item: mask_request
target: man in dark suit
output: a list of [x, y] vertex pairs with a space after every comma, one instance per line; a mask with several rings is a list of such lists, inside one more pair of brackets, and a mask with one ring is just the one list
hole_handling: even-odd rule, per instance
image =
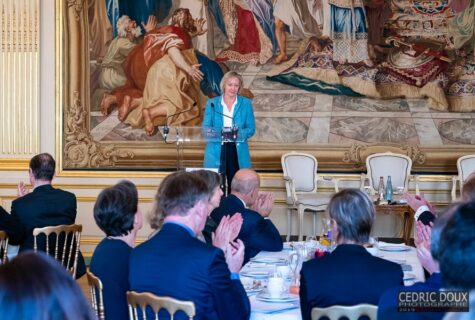
[[20, 222], [17, 217], [11, 215], [0, 205], [0, 231], [5, 231], [9, 238], [9, 243], [15, 245], [19, 244], [23, 236], [24, 231], [22, 226]]
[[[168, 296], [181, 300], [194, 302], [196, 310], [195, 320], [208, 319], [212, 320], [223, 319], [248, 319], [250, 315], [250, 305], [245, 291], [239, 279], [239, 271], [242, 265], [244, 253], [243, 241], [229, 242], [224, 252], [220, 249], [206, 244], [195, 237], [203, 230], [210, 208], [209, 202], [210, 192], [206, 184], [202, 178], [192, 173], [177, 172], [166, 177], [161, 183], [156, 198], [157, 200], [153, 219], [162, 216], [164, 222], [160, 231], [151, 238], [138, 246], [133, 250], [130, 258], [129, 281], [131, 290], [142, 292], [146, 291], [161, 296]], [[176, 319], [188, 319], [182, 314], [176, 314]], [[160, 316], [167, 313], [162, 310]]]
[[243, 222], [238, 238], [244, 242], [245, 248], [245, 253], [244, 264], [261, 251], [281, 251], [283, 247], [283, 243], [278, 230], [269, 218], [273, 205], [273, 197], [271, 193], [259, 192], [260, 179], [257, 173], [251, 169], [242, 169], [236, 172], [231, 184], [231, 194], [222, 200], [219, 207], [212, 211], [211, 216], [218, 225], [222, 218], [227, 215], [232, 215], [238, 212], [242, 214]]
[[332, 237], [337, 243], [336, 249], [330, 254], [304, 263], [301, 272], [300, 299], [302, 316], [304, 320], [309, 320], [312, 307], [326, 307], [334, 305], [344, 305], [349, 306], [364, 303], [377, 305], [381, 295], [386, 290], [392, 287], [403, 284], [403, 273], [400, 265], [371, 255], [361, 244], [367, 243], [374, 219], [375, 210], [372, 202], [366, 194], [357, 189], [345, 189], [334, 195], [328, 206], [328, 210], [332, 225]]
[[398, 312], [398, 297], [400, 292], [417, 291], [439, 291], [442, 286], [442, 278], [438, 261], [438, 257], [440, 253], [440, 236], [448, 221], [453, 216], [460, 204], [449, 206], [445, 212], [441, 216], [436, 219], [433, 227], [425, 225], [419, 220], [417, 223], [414, 241], [417, 249], [417, 255], [421, 264], [428, 272], [431, 276], [424, 282], [418, 282], [410, 286], [401, 286], [392, 288], [386, 291], [382, 296], [378, 305], [378, 319], [393, 320], [414, 320], [418, 319], [429, 320], [439, 320], [445, 317], [445, 312]]
[[[21, 181], [18, 187], [18, 193], [19, 197], [12, 202], [11, 211], [12, 217], [19, 220], [23, 227], [25, 232], [20, 243], [20, 252], [33, 248], [33, 229], [50, 226], [75, 224], [77, 206], [76, 202], [76, 198], [74, 194], [60, 189], [56, 189], [51, 185], [55, 170], [55, 161], [51, 155], [47, 153], [43, 153], [35, 156], [30, 160], [29, 167], [29, 179], [33, 189], [30, 193]], [[79, 254], [76, 276], [79, 277], [85, 274], [86, 269], [82, 254]]]

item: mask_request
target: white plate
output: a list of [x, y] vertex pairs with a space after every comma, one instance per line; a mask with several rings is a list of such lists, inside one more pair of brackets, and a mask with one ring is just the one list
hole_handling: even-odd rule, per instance
[[256, 299], [266, 302], [284, 303], [287, 302], [295, 302], [299, 300], [299, 296], [297, 295], [286, 293], [282, 294], [281, 297], [275, 298], [270, 297], [269, 293], [267, 292], [261, 292], [261, 293], [257, 295]]
[[283, 264], [287, 263], [287, 260], [283, 258], [271, 257], [260, 257], [256, 258], [251, 258], [250, 260], [253, 262], [271, 264]]
[[384, 246], [379, 246], [378, 249], [382, 251], [392, 252], [396, 252], [409, 251], [410, 249], [410, 247], [408, 246], [390, 245], [386, 245]]
[[268, 271], [256, 270], [246, 270], [248, 271], [243, 271], [241, 272], [241, 276], [253, 278], [260, 279], [266, 279], [269, 277], [269, 273]]

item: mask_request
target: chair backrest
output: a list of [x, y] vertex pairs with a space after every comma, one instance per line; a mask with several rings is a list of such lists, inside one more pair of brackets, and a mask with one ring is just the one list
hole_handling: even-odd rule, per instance
[[317, 188], [316, 177], [317, 179], [318, 160], [312, 155], [303, 153], [293, 152], [282, 155], [281, 160], [283, 171], [284, 176], [288, 176], [292, 179], [295, 192], [315, 192]]
[[170, 319], [173, 320], [175, 313], [180, 310], [184, 312], [188, 316], [190, 320], [195, 316], [196, 312], [194, 303], [189, 301], [182, 301], [169, 297], [160, 297], [148, 292], [139, 293], [132, 291], [127, 291], [127, 298], [129, 309], [129, 320], [139, 320], [139, 315], [138, 310], [140, 307], [142, 319], [146, 320], [146, 310], [147, 306], [151, 307], [157, 319], [158, 319], [158, 314], [161, 309], [165, 309], [170, 315]]
[[[71, 273], [74, 278], [76, 274], [77, 263], [79, 251], [80, 240], [82, 229], [82, 225], [71, 224], [73, 225], [67, 225], [51, 226], [33, 229], [34, 243], [34, 251], [44, 251], [49, 255], [53, 256], [57, 260], [61, 262]], [[44, 247], [40, 245], [38, 238], [39, 235], [45, 235], [45, 242]], [[50, 242], [51, 239], [54, 242]]]
[[3, 264], [7, 262], [8, 260], [8, 243], [9, 239], [7, 233], [4, 231], [0, 231], [0, 264]]
[[99, 320], [105, 320], [105, 312], [103, 298], [103, 286], [101, 280], [95, 275], [91, 271], [86, 271], [86, 274], [90, 292], [91, 296], [91, 304]]
[[377, 191], [380, 176], [383, 176], [385, 183], [388, 176], [391, 176], [392, 184], [393, 188], [404, 187], [404, 191], [408, 190], [410, 176], [412, 165], [412, 161], [408, 156], [389, 152], [384, 153], [378, 153], [370, 155], [366, 158], [367, 173], [369, 180], [369, 185], [373, 193]]
[[475, 154], [471, 154], [473, 155], [468, 155], [460, 157], [457, 161], [457, 166], [459, 179], [462, 185], [470, 174], [475, 171]]
[[323, 317], [327, 317], [331, 320], [338, 320], [341, 318], [345, 317], [351, 320], [356, 320], [363, 316], [367, 316], [371, 320], [377, 320], [377, 311], [378, 307], [374, 305], [366, 304], [358, 304], [360, 305], [348, 306], [343, 306], [337, 305], [325, 308], [313, 308], [311, 312], [311, 320], [317, 320]]

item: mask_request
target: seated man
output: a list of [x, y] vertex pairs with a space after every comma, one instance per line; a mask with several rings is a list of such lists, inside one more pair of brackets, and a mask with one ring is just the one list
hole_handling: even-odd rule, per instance
[[246, 263], [262, 250], [269, 251], [281, 251], [283, 247], [283, 243], [278, 230], [268, 217], [272, 211], [273, 203], [273, 198], [272, 194], [268, 193], [259, 192], [260, 179], [257, 173], [251, 169], [241, 169], [236, 172], [231, 184], [231, 194], [222, 200], [219, 207], [210, 214], [214, 221], [218, 224], [225, 215], [232, 215], [238, 212], [242, 214], [243, 224], [239, 233], [238, 238], [244, 242], [245, 248], [245, 254], [244, 263]]
[[371, 255], [362, 245], [368, 242], [375, 215], [375, 210], [372, 202], [366, 194], [359, 190], [353, 189], [345, 189], [334, 195], [328, 205], [328, 211], [331, 219], [332, 235], [337, 244], [336, 248], [331, 254], [308, 261], [304, 263], [301, 271], [300, 288], [300, 299], [302, 316], [304, 320], [309, 320], [312, 307], [328, 307], [334, 305], [340, 305], [349, 306], [364, 303], [376, 305], [384, 291], [394, 286], [403, 284], [403, 273], [400, 265]]
[[91, 260], [90, 267], [91, 272], [101, 279], [103, 286], [103, 293], [105, 313], [107, 319], [128, 320], [129, 316], [126, 297], [126, 293], [129, 289], [128, 277], [129, 273], [129, 259], [132, 249], [135, 245], [135, 241], [138, 230], [142, 227], [142, 213], [138, 205], [138, 193], [134, 184], [129, 181], [122, 181], [112, 187], [106, 188], [100, 193], [94, 206], [94, 219], [101, 230], [104, 231], [107, 237], [103, 239], [95, 249]]
[[[52, 185], [55, 169], [55, 161], [51, 155], [47, 153], [43, 153], [35, 156], [30, 160], [29, 167], [29, 176], [30, 182], [33, 188], [32, 192], [28, 192], [21, 181], [18, 187], [18, 193], [19, 197], [12, 202], [11, 211], [11, 215], [23, 225], [25, 232], [20, 242], [20, 252], [33, 248], [33, 229], [49, 226], [67, 225], [75, 223], [77, 206], [75, 194], [59, 189], [55, 189]], [[79, 253], [76, 276], [79, 277], [85, 274], [86, 270], [85, 262], [81, 253]]]
[[421, 264], [428, 272], [431, 276], [424, 282], [419, 282], [407, 287], [401, 286], [392, 288], [386, 291], [381, 298], [378, 305], [378, 319], [396, 320], [425, 319], [432, 320], [443, 319], [445, 312], [398, 312], [398, 296], [401, 291], [439, 291], [442, 286], [442, 279], [439, 266], [438, 259], [440, 243], [439, 242], [441, 233], [443, 229], [456, 210], [459, 205], [458, 203], [447, 208], [444, 214], [437, 218], [433, 227], [424, 224], [418, 220], [416, 226], [415, 242], [418, 258]]
[[[180, 300], [194, 302], [196, 310], [195, 320], [206, 319], [248, 319], [250, 315], [250, 305], [245, 291], [239, 279], [238, 273], [242, 265], [244, 253], [243, 241], [229, 242], [224, 252], [220, 249], [208, 245], [197, 239], [196, 235], [203, 230], [210, 207], [209, 201], [210, 195], [209, 189], [203, 179], [192, 173], [177, 172], [168, 176], [161, 182], [156, 198], [154, 217], [163, 215], [164, 219], [162, 228], [152, 237], [135, 248], [132, 252], [130, 259], [129, 281], [131, 290], [139, 292], [150, 292], [159, 296], [168, 296]], [[177, 314], [175, 318], [184, 319], [183, 314]], [[162, 309], [160, 316], [167, 313]]]

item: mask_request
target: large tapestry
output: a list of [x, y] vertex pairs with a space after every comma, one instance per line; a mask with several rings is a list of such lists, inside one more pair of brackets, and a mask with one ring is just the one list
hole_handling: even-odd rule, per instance
[[[86, 74], [85, 86], [65, 93], [65, 168], [109, 167], [132, 168], [172, 167], [174, 156], [174, 145], [168, 145], [164, 139], [163, 127], [200, 127], [206, 100], [221, 94], [220, 82], [225, 72], [235, 70], [244, 76], [244, 85], [241, 94], [253, 99], [257, 133], [250, 142], [257, 167], [276, 169], [279, 155], [272, 144], [279, 144], [283, 150], [295, 149], [295, 142], [301, 150], [324, 146], [329, 154], [333, 153], [351, 162], [348, 152], [340, 148], [360, 143], [413, 145], [412, 153], [420, 156], [418, 149], [425, 140], [418, 130], [417, 121], [388, 119], [373, 125], [370, 115], [357, 121], [339, 115], [345, 107], [356, 112], [411, 111], [420, 107], [419, 98], [428, 106], [427, 112], [471, 112], [475, 110], [475, 77], [474, 40], [475, 0], [417, 0], [172, 0], [137, 1], [129, 0], [99, 0], [71, 1], [59, 0], [66, 9], [64, 45], [66, 51], [64, 63], [68, 65], [80, 50], [87, 71], [74, 66], [66, 71], [65, 85], [76, 85], [74, 79]], [[454, 125], [433, 120], [439, 131], [439, 142], [474, 144], [471, 140], [443, 130]], [[201, 165], [202, 143], [192, 144], [188, 148], [190, 164]], [[356, 126], [364, 122], [375, 131], [394, 127], [394, 132], [373, 134], [361, 131]], [[473, 123], [464, 123], [466, 127], [473, 129]]]

